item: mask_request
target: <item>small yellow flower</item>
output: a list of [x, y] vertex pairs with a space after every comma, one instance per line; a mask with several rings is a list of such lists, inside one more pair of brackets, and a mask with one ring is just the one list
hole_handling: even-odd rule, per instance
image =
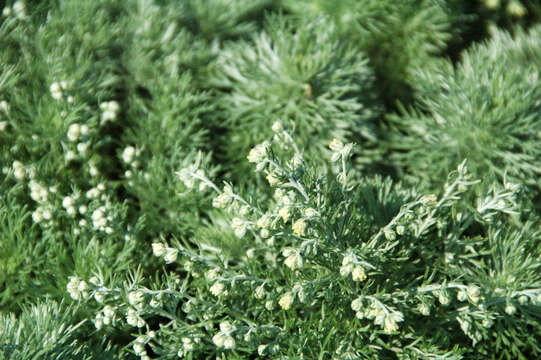
[[292, 226], [293, 231], [296, 235], [301, 236], [303, 235], [307, 225], [306, 221], [304, 219], [300, 219], [296, 221]]
[[160, 257], [165, 255], [166, 253], [166, 247], [161, 243], [153, 243], [152, 245], [153, 253], [155, 256], [159, 256]]
[[367, 276], [364, 270], [361, 266], [358, 265], [353, 269], [352, 273], [352, 277], [353, 281], [362, 281], [366, 280]]
[[285, 310], [289, 310], [293, 302], [294, 298], [293, 294], [291, 292], [287, 292], [281, 297], [279, 301], [279, 305]]
[[256, 223], [257, 225], [257, 226], [263, 229], [265, 229], [269, 228], [272, 223], [272, 219], [266, 214], [259, 218]]
[[290, 214], [290, 210], [289, 206], [283, 206], [278, 212], [278, 216], [282, 218], [285, 224], [289, 220]]
[[296, 252], [291, 252], [287, 257], [284, 262], [284, 264], [290, 268], [291, 270], [295, 270], [303, 266], [303, 262], [302, 258], [300, 254]]
[[398, 330], [398, 326], [391, 316], [389, 316], [385, 318], [384, 323], [384, 332], [388, 334], [390, 334]]
[[266, 156], [267, 150], [270, 146], [270, 144], [266, 141], [262, 143], [257, 145], [252, 149], [247, 157], [247, 158], [249, 162], [258, 163], [262, 162], [265, 158]]
[[275, 186], [280, 183], [279, 177], [278, 179], [275, 175], [276, 174], [270, 173], [266, 176], [266, 178], [268, 181], [270, 186]]
[[467, 287], [467, 293], [472, 303], [477, 304], [482, 297], [481, 296], [480, 288], [479, 287], [474, 285], [471, 285]]
[[215, 296], [218, 297], [224, 294], [225, 286], [221, 282], [217, 282], [210, 288], [210, 292]]

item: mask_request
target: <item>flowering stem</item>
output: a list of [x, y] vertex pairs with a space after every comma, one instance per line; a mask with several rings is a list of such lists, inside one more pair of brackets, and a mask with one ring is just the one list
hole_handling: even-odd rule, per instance
[[371, 240], [369, 241], [368, 246], [374, 248], [376, 244], [376, 243], [384, 234], [386, 229], [390, 228], [409, 212], [409, 210], [423, 202], [419, 200], [412, 203], [406, 204], [406, 206], [402, 208], [396, 216], [385, 226], [381, 228], [377, 234], [373, 236]]
[[223, 192], [211, 181], [207, 178], [199, 175], [194, 172], [190, 172], [191, 176], [203, 182], [212, 188], [217, 192], [220, 194]]
[[284, 170], [279, 164], [274, 161], [270, 159], [266, 159], [265, 161], [272, 165], [276, 168], [285, 172], [287, 177], [289, 181], [290, 182], [282, 185], [284, 186], [294, 188], [304, 197], [305, 201], [305, 202], [309, 202], [310, 199], [302, 186], [293, 176], [291, 176], [289, 172], [285, 171]]

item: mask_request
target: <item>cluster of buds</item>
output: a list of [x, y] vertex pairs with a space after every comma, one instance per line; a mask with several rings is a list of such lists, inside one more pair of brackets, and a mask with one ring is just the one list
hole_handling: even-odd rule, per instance
[[209, 289], [212, 294], [217, 297], [219, 297], [227, 294], [228, 293], [224, 284], [220, 281], [216, 281]]
[[256, 222], [256, 226], [261, 229], [260, 232], [261, 237], [265, 239], [269, 237], [270, 235], [270, 230], [273, 221], [271, 216], [268, 214], [263, 214]]
[[[50, 85], [49, 89], [52, 97], [56, 100], [61, 100], [64, 96], [65, 94], [68, 90], [71, 84], [64, 80], [59, 82], [54, 82]], [[69, 95], [66, 99], [68, 103], [72, 103], [74, 100], [73, 96]]]
[[73, 196], [65, 196], [62, 202], [62, 205], [68, 214], [74, 216], [78, 211], [81, 215], [85, 215], [88, 209], [86, 205], [84, 204], [79, 204], [80, 197], [78, 193], [73, 194]]
[[141, 357], [142, 360], [150, 360], [150, 358], [145, 348], [145, 346], [147, 342], [147, 336], [141, 335], [142, 336], [138, 336], [132, 346], [135, 354]]
[[70, 125], [67, 132], [67, 136], [68, 140], [72, 142], [76, 142], [83, 136], [87, 135], [89, 131], [89, 127], [85, 124], [81, 125], [77, 123], [75, 123]]
[[288, 249], [283, 249], [282, 254], [286, 259], [285, 258], [284, 263], [289, 269], [294, 270], [301, 268], [303, 264], [303, 260], [301, 255], [297, 250], [288, 248]]
[[110, 325], [112, 324], [114, 320], [115, 312], [114, 308], [109, 305], [106, 305], [101, 312], [98, 313], [94, 321], [94, 324], [97, 330], [99, 330], [105, 325]]
[[24, 2], [20, 0], [17, 0], [11, 7], [6, 5], [3, 10], [2, 13], [3, 16], [10, 16], [13, 14], [17, 19], [22, 20], [26, 19], [27, 18], [26, 9]]
[[[74, 148], [74, 150], [71, 149], [66, 152], [65, 157], [68, 162], [73, 160], [78, 157], [86, 157], [87, 153], [90, 146], [90, 141], [81, 141], [86, 138], [89, 132], [88, 125], [75, 123], [70, 125], [67, 132], [67, 136], [68, 140], [72, 143], [77, 143]], [[82, 140], [79, 142], [77, 141]]]
[[466, 290], [462, 289], [459, 290], [457, 294], [457, 298], [460, 302], [461, 301], [469, 300], [472, 304], [477, 305], [483, 298], [481, 295], [481, 290], [478, 286], [474, 285], [470, 285], [468, 286], [467, 286]]
[[43, 203], [48, 201], [49, 191], [47, 187], [34, 180], [31, 180], [28, 185], [30, 189], [30, 197], [35, 201], [39, 203]]
[[165, 262], [169, 264], [174, 262], [177, 260], [178, 254], [179, 253], [178, 249], [166, 246], [164, 243], [159, 242], [155, 242], [152, 244], [153, 254], [158, 257], [163, 257]]
[[22, 163], [18, 161], [14, 161], [12, 165], [13, 174], [16, 180], [21, 181], [25, 179], [27, 175], [30, 175], [29, 172]]
[[186, 168], [184, 168], [177, 172], [177, 175], [187, 188], [192, 189], [195, 185], [197, 180], [199, 180], [199, 185], [198, 187], [200, 191], [204, 191], [206, 189], [210, 182], [207, 178], [204, 170], [198, 168], [197, 163], [193, 165]]
[[214, 335], [212, 339], [214, 344], [219, 348], [232, 349], [234, 348], [236, 344], [235, 339], [231, 335], [235, 330], [232, 324], [226, 321], [220, 323], [219, 328], [220, 326], [220, 331], [215, 335]]
[[366, 280], [367, 276], [365, 272], [364, 267], [359, 263], [357, 258], [354, 254], [350, 253], [343, 258], [342, 265], [340, 269], [340, 274], [343, 276], [347, 276], [351, 274], [353, 281], [362, 281]]
[[440, 304], [445, 306], [449, 304], [451, 300], [448, 291], [445, 289], [440, 289], [442, 290], [437, 290], [433, 291], [433, 295], [437, 297]]
[[305, 219], [301, 218], [302, 219], [299, 219], [293, 223], [292, 228], [293, 232], [298, 236], [303, 236], [305, 231], [307, 227], [307, 223]]
[[52, 221], [53, 213], [54, 209], [51, 203], [48, 203], [50, 193], [56, 193], [57, 189], [53, 186], [48, 188], [36, 181], [32, 180], [28, 184], [30, 191], [30, 197], [35, 201], [40, 204], [32, 214], [32, 218], [35, 223], [41, 223], [45, 225], [49, 224], [50, 225]]
[[288, 291], [280, 297], [279, 302], [280, 307], [284, 310], [289, 310], [294, 301], [295, 295], [290, 291]]
[[102, 200], [105, 200], [106, 196], [106, 194], [102, 193], [106, 190], [105, 184], [101, 183], [95, 187], [88, 190], [85, 195], [87, 199], [91, 200], [100, 198], [100, 194]]
[[130, 307], [127, 311], [126, 318], [126, 322], [131, 326], [137, 327], [140, 328], [144, 327], [146, 324], [145, 320], [140, 316], [139, 311], [135, 309]]
[[267, 152], [270, 147], [270, 142], [266, 141], [262, 143], [257, 145], [252, 149], [251, 149], [247, 158], [249, 162], [256, 163], [256, 171], [259, 171], [263, 169], [265, 165], [265, 161], [267, 158]]
[[50, 224], [52, 217], [53, 214], [51, 206], [45, 205], [41, 205], [36, 208], [36, 209], [32, 214], [32, 218], [35, 223], [41, 223], [45, 221]]
[[232, 221], [231, 226], [233, 229], [237, 237], [242, 238], [245, 234], [247, 230], [248, 223], [244, 220], [240, 218], [235, 217]]
[[109, 222], [113, 220], [112, 214], [107, 214], [108, 207], [105, 205], [103, 205], [94, 210], [91, 216], [93, 226], [95, 230], [103, 231], [108, 234], [113, 234], [113, 228], [109, 226]]
[[[121, 156], [123, 161], [126, 165], [130, 166], [135, 169], [139, 166], [139, 162], [136, 158], [140, 156], [141, 150], [136, 148], [132, 146], [127, 146], [123, 151]], [[125, 173], [126, 178], [130, 178], [133, 174], [131, 170], [127, 170]]]
[[83, 280], [76, 276], [69, 277], [70, 281], [67, 285], [67, 290], [70, 295], [72, 299], [77, 300], [85, 299], [89, 297], [89, 292], [88, 294], [89, 287], [87, 283]]
[[181, 358], [185, 356], [190, 352], [191, 352], [195, 349], [195, 345], [199, 343], [201, 339], [197, 338], [193, 339], [188, 337], [184, 337], [181, 339], [182, 343], [182, 348], [178, 350], [177, 355], [180, 359]]
[[221, 209], [226, 209], [228, 206], [233, 200], [233, 190], [231, 186], [226, 184], [224, 187], [223, 192], [214, 198], [212, 203], [214, 207]]
[[372, 300], [370, 305], [363, 310], [363, 297], [352, 300], [351, 307], [356, 313], [357, 318], [361, 319], [366, 318], [370, 320], [373, 320], [374, 324], [382, 327], [385, 333], [390, 334], [396, 332], [399, 328], [398, 323], [404, 320], [403, 314], [400, 312], [389, 308], [380, 302], [375, 300]]
[[117, 119], [117, 114], [120, 108], [120, 107], [117, 101], [112, 100], [114, 101], [109, 101], [103, 102], [100, 104], [100, 108], [102, 111], [101, 121], [104, 123], [108, 121]]

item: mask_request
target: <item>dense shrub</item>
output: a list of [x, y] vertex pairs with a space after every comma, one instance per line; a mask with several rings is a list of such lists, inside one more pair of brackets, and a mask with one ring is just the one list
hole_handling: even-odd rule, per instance
[[[75, 300], [98, 294], [104, 307], [94, 319], [97, 329], [128, 325], [139, 329], [132, 345], [133, 352], [145, 359], [152, 355], [205, 358], [216, 355], [227, 358], [245, 358], [249, 356], [311, 358], [388, 358], [424, 358], [435, 356], [450, 358], [485, 358], [496, 351], [507, 351], [512, 357], [533, 356], [539, 353], [539, 333], [528, 334], [527, 327], [536, 326], [541, 300], [541, 290], [535, 286], [539, 281], [539, 231], [528, 221], [523, 228], [514, 224], [520, 198], [520, 187], [514, 184], [482, 186], [468, 172], [464, 161], [449, 177], [441, 194], [420, 195], [391, 187], [379, 180], [356, 186], [350, 184], [348, 160], [352, 146], [335, 140], [331, 144], [332, 160], [338, 162], [333, 176], [322, 176], [307, 165], [287, 131], [278, 130], [273, 144], [288, 148], [291, 156], [284, 158], [274, 157], [270, 141], [251, 149], [248, 159], [256, 164], [256, 170], [264, 172], [275, 195], [270, 199], [259, 198], [255, 189], [240, 195], [228, 184], [221, 188], [208, 179], [201, 168], [187, 167], [177, 174], [191, 186], [198, 184], [217, 193], [212, 205], [231, 215], [213, 218], [214, 236], [198, 238], [196, 245], [161, 240], [152, 244], [153, 254], [169, 265], [164, 278], [150, 284], [138, 273], [123, 283], [96, 277], [86, 297], [78, 291], [79, 277], [72, 278], [67, 290]], [[468, 195], [475, 196], [478, 206], [471, 209]], [[160, 327], [151, 326], [158, 316], [162, 323]]]
[[[227, 133], [226, 160], [238, 162], [238, 154], [247, 153], [250, 148], [272, 135], [271, 125], [276, 118], [287, 124], [293, 124], [299, 136], [299, 146], [311, 157], [318, 159], [327, 152], [324, 145], [335, 137], [347, 138], [364, 133], [370, 134], [371, 123], [376, 117], [379, 111], [373, 88], [373, 75], [363, 54], [343, 42], [332, 21], [322, 17], [310, 18], [300, 21], [286, 20], [282, 17], [270, 17], [263, 32], [256, 34], [251, 42], [244, 41], [232, 44], [224, 49], [218, 59], [216, 85], [227, 90], [221, 99]], [[237, 165], [237, 171], [246, 172], [246, 161]], [[322, 32], [322, 27], [328, 31]]]
[[404, 116], [392, 116], [396, 127], [390, 139], [390, 146], [399, 151], [393, 152], [393, 157], [406, 168], [407, 175], [416, 180], [426, 180], [426, 184], [435, 185], [444, 183], [446, 174], [463, 158], [468, 158], [471, 171], [478, 177], [495, 176], [501, 180], [506, 178], [538, 188], [538, 179], [541, 168], [538, 160], [541, 156], [539, 137], [541, 126], [539, 119], [541, 112], [541, 86], [538, 62], [541, 46], [538, 29], [528, 35], [521, 33], [516, 40], [504, 34], [498, 34], [488, 43], [475, 46], [463, 55], [462, 61], [456, 67], [449, 62], [442, 62], [437, 67], [420, 69], [418, 73], [418, 106], [404, 112]]
[[252, 358], [315, 359], [532, 359], [540, 357], [541, 327], [539, 180], [540, 28], [522, 29], [536, 24], [538, 3], [524, 0], [478, 1], [447, 0], [399, 1], [241, 0], [0, 1], [0, 359], [239, 359]]

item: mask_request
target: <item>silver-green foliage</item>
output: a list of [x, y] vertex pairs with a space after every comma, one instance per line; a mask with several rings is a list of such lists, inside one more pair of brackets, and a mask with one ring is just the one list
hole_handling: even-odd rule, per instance
[[[254, 35], [252, 40], [234, 43], [225, 46], [219, 58], [214, 83], [226, 90], [220, 102], [224, 110], [227, 141], [226, 151], [231, 161], [238, 161], [238, 154], [246, 154], [251, 147], [272, 135], [271, 125], [276, 119], [295, 126], [300, 148], [304, 148], [307, 157], [317, 159], [327, 152], [324, 144], [335, 138], [347, 138], [355, 134], [370, 133], [370, 123], [378, 113], [378, 107], [373, 90], [373, 76], [365, 56], [342, 39], [333, 21], [324, 17], [310, 17], [299, 21], [283, 16], [272, 16], [266, 20], [265, 30]], [[245, 163], [241, 164], [239, 169], [246, 169]]]
[[[122, 142], [125, 147], [118, 152], [124, 170], [125, 188], [135, 199], [135, 204], [145, 216], [147, 236], [161, 232], [170, 233], [180, 236], [189, 228], [195, 227], [198, 221], [198, 212], [192, 210], [197, 207], [198, 196], [185, 196], [181, 198], [177, 195], [185, 191], [184, 184], [170, 176], [172, 172], [193, 162], [198, 148], [208, 147], [208, 132], [201, 118], [213, 110], [211, 94], [198, 90], [190, 64], [197, 55], [197, 39], [178, 24], [181, 13], [173, 6], [157, 6], [147, 2], [139, 2], [130, 9], [126, 31], [131, 35], [130, 44], [122, 61], [131, 75], [126, 104], [126, 116], [129, 120], [125, 127]], [[202, 161], [208, 163], [208, 158]]]
[[[114, 100], [119, 86], [118, 63], [112, 59], [121, 39], [119, 35], [121, 26], [111, 20], [121, 9], [105, 2], [91, 2], [63, 1], [56, 7], [52, 7], [48, 18], [42, 23], [36, 23], [28, 16], [4, 17], [0, 29], [0, 41], [4, 46], [0, 56], [0, 97], [3, 104], [0, 114], [3, 129], [0, 133], [0, 161], [4, 178], [0, 186], [2, 205], [0, 212], [2, 287], [1, 296], [4, 309], [16, 311], [24, 304], [47, 296], [58, 300], [63, 297], [65, 282], [58, 275], [74, 270], [91, 271], [99, 261], [109, 271], [119, 271], [129, 266], [140, 224], [137, 216], [129, 217], [124, 201], [117, 198], [115, 192], [116, 184], [108, 178], [114, 170], [107, 153], [113, 138], [107, 128], [118, 118], [119, 104]], [[85, 13], [89, 17], [81, 19], [80, 13]], [[104, 104], [113, 109], [106, 110]]]
[[503, 33], [496, 33], [495, 38], [485, 44], [475, 46], [463, 55], [461, 62], [455, 66], [446, 60], [435, 67], [420, 68], [418, 72], [418, 107], [403, 111], [403, 115], [393, 117], [393, 123], [396, 127], [390, 138], [390, 146], [394, 151], [393, 158], [406, 169], [408, 178], [424, 180], [432, 186], [445, 182], [445, 174], [464, 158], [468, 158], [471, 171], [478, 177], [495, 176], [501, 180], [506, 178], [535, 187], [539, 186], [541, 147], [540, 137], [541, 125], [539, 118], [541, 114], [541, 73], [538, 68], [541, 45], [538, 28], [529, 35], [521, 33], [516, 40]]
[[0, 360], [36, 360], [40, 359], [61, 360], [86, 360], [94, 359], [99, 360], [116, 359], [110, 350], [99, 352], [84, 343], [81, 338], [81, 328], [85, 320], [73, 325], [72, 317], [75, 313], [72, 307], [68, 307], [64, 304], [48, 301], [25, 307], [19, 317], [12, 314], [0, 316]]
[[180, 15], [179, 23], [186, 27], [199, 37], [209, 42], [246, 35], [257, 30], [257, 26], [256, 22], [266, 8], [272, 8], [273, 0], [257, 0], [248, 2], [241, 0], [185, 0], [178, 2], [171, 2], [175, 8], [175, 12]]
[[[152, 244], [153, 254], [167, 264], [165, 278], [147, 282], [139, 271], [123, 283], [99, 276], [92, 279], [86, 294], [77, 290], [83, 279], [73, 276], [68, 289], [72, 298], [87, 301], [94, 295], [104, 307], [93, 320], [98, 329], [131, 326], [138, 331], [129, 349], [145, 360], [151, 351], [164, 359], [176, 356], [242, 358], [250, 356], [322, 358], [333, 356], [345, 359], [369, 358], [374, 359], [483, 359], [497, 351], [504, 359], [539, 355], [540, 324], [538, 316], [541, 303], [539, 227], [534, 221], [523, 222], [517, 217], [521, 196], [519, 185], [480, 184], [469, 174], [464, 161], [449, 177], [441, 193], [421, 196], [377, 179], [353, 186], [348, 161], [352, 146], [334, 140], [330, 145], [335, 163], [332, 175], [321, 175], [306, 163], [287, 132], [279, 129], [274, 145], [280, 144], [291, 152], [288, 157], [275, 157], [270, 141], [262, 143], [250, 151], [249, 158], [264, 175], [275, 192], [273, 198], [260, 197], [256, 188], [239, 194], [227, 183], [219, 187], [196, 165], [181, 170], [177, 175], [189, 185], [216, 191], [213, 206], [226, 212], [213, 217], [212, 229], [194, 244], [163, 239]], [[149, 326], [157, 319], [163, 324], [158, 328]], [[471, 206], [471, 197], [475, 199], [476, 207]]]
[[362, 51], [370, 60], [370, 65], [374, 70], [378, 80], [374, 88], [387, 104], [393, 106], [396, 100], [407, 101], [411, 100], [411, 92], [415, 79], [411, 71], [417, 66], [429, 63], [446, 48], [446, 43], [451, 37], [452, 16], [443, 1], [431, 0], [418, 1], [414, 0], [395, 1], [391, 0], [340, 0], [336, 1], [316, 0], [283, 0], [284, 7], [300, 16], [305, 17], [306, 13], [330, 15], [335, 22], [343, 39], [349, 41], [358, 51]]

